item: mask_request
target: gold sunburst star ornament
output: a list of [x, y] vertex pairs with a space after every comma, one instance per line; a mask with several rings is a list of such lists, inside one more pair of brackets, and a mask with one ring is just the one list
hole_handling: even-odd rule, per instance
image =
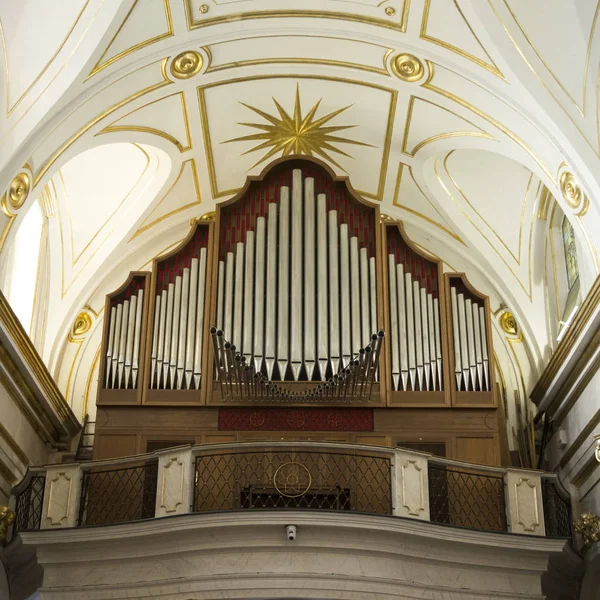
[[259, 109], [244, 103], [240, 103], [266, 120], [270, 124], [256, 123], [237, 123], [241, 125], [259, 130], [263, 133], [256, 133], [227, 140], [223, 143], [247, 141], [263, 141], [241, 155], [267, 149], [267, 151], [251, 168], [267, 160], [280, 152], [282, 157], [293, 154], [303, 154], [309, 156], [318, 156], [324, 158], [342, 170], [344, 170], [329, 153], [336, 153], [349, 158], [354, 158], [333, 144], [348, 144], [369, 147], [373, 145], [332, 134], [337, 132], [355, 127], [356, 125], [324, 126], [352, 105], [344, 107], [317, 119], [315, 117], [321, 101], [316, 102], [306, 115], [302, 115], [299, 88], [297, 85], [293, 117], [289, 115], [274, 97], [273, 101], [278, 112], [278, 116], [271, 115]]

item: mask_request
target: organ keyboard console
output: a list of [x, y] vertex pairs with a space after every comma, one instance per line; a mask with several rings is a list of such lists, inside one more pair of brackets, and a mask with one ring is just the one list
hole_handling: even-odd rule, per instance
[[293, 404], [396, 406], [416, 407], [495, 406], [488, 298], [475, 291], [462, 274], [443, 273], [442, 262], [421, 251], [408, 238], [401, 223], [380, 222], [378, 206], [362, 200], [346, 181], [335, 177], [317, 160], [294, 157], [274, 162], [259, 178], [251, 178], [236, 197], [218, 205], [213, 221], [196, 220], [187, 238], [173, 251], [154, 260], [151, 273], [132, 273], [124, 286], [107, 297], [98, 404], [149, 404], [156, 405]]

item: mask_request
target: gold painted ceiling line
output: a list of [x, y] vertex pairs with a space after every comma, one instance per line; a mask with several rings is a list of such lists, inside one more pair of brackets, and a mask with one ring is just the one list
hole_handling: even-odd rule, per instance
[[138, 43], [133, 46], [122, 51], [104, 62], [102, 62], [116, 38], [120, 33], [137, 4], [139, 0], [135, 0], [120, 26], [108, 44], [105, 50], [89, 74], [84, 81], [85, 82], [104, 69], [110, 66], [119, 60], [137, 51], [161, 40], [166, 39], [174, 35], [174, 31], [169, 0], [163, 0], [165, 15], [167, 22], [167, 31], [163, 33]]
[[433, 43], [461, 56], [466, 59], [471, 61], [498, 77], [505, 80], [505, 78], [476, 35], [457, 2], [453, 0], [456, 7], [462, 18], [483, 51], [490, 61], [490, 64], [456, 46], [445, 41], [427, 34], [427, 28], [430, 10], [431, 0], [425, 0], [425, 4], [423, 14], [420, 32], [420, 39]]
[[[34, 177], [33, 183], [33, 187], [37, 186], [57, 159], [74, 143], [105, 118], [128, 104], [149, 93], [157, 90], [173, 83], [166, 75], [165, 69], [168, 61], [168, 57], [161, 60], [161, 73], [163, 80], [140, 90], [120, 101], [98, 115], [81, 128], [59, 147], [42, 166]], [[151, 65], [145, 65], [146, 67]]]

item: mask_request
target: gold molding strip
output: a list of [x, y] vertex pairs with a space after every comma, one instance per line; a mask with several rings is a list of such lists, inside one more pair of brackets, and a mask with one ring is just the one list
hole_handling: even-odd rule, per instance
[[[1, 291], [0, 292], [0, 323], [13, 344], [20, 354], [21, 358], [34, 377], [39, 388], [52, 411], [44, 410], [45, 405], [40, 403], [41, 409], [55, 420], [64, 433], [71, 436], [79, 431], [80, 426], [75, 416], [62, 395], [57, 385], [48, 370]], [[35, 397], [35, 392], [29, 388], [28, 392]]]
[[483, 51], [490, 61], [489, 64], [479, 58], [452, 44], [443, 40], [434, 37], [427, 34], [427, 28], [430, 10], [431, 0], [425, 0], [423, 15], [420, 32], [420, 39], [431, 42], [459, 55], [464, 58], [473, 62], [501, 79], [505, 80], [505, 78], [494, 62], [473, 30], [470, 24], [456, 1], [454, 0], [454, 4], [460, 15]]
[[110, 66], [119, 60], [137, 51], [161, 40], [166, 39], [174, 35], [174, 31], [170, 7], [169, 0], [163, 0], [164, 4], [165, 15], [167, 20], [167, 31], [152, 38], [143, 41], [122, 51], [104, 62], [102, 61], [129, 18], [139, 0], [135, 0], [131, 8], [115, 34], [110, 41], [105, 50], [90, 73], [83, 82], [87, 81], [92, 77], [104, 69]]
[[[574, 317], [572, 322], [564, 336], [557, 346], [551, 358], [530, 395], [531, 400], [538, 405], [546, 394], [559, 371], [563, 366], [568, 356], [575, 346], [582, 332], [588, 324], [600, 302], [600, 275], [595, 281]], [[547, 410], [551, 409], [556, 402], [559, 401], [560, 396], [556, 395]], [[594, 339], [600, 345], [600, 339], [596, 339], [597, 335]], [[590, 348], [589, 344], [586, 351]]]

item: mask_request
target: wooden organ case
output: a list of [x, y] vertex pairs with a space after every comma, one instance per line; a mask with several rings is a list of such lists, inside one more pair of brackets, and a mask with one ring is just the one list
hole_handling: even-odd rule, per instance
[[122, 287], [107, 296], [98, 390], [95, 459], [133, 454], [177, 444], [243, 440], [327, 440], [421, 448], [454, 458], [496, 464], [500, 462], [500, 426], [498, 422], [488, 299], [472, 288], [462, 273], [443, 273], [442, 264], [412, 243], [400, 222], [380, 221], [379, 207], [360, 198], [345, 178], [336, 178], [324, 164], [314, 159], [292, 157], [275, 161], [260, 177], [250, 178], [240, 194], [218, 206], [214, 218], [195, 220], [187, 237], [172, 251], [155, 259], [150, 273], [133, 272]]

